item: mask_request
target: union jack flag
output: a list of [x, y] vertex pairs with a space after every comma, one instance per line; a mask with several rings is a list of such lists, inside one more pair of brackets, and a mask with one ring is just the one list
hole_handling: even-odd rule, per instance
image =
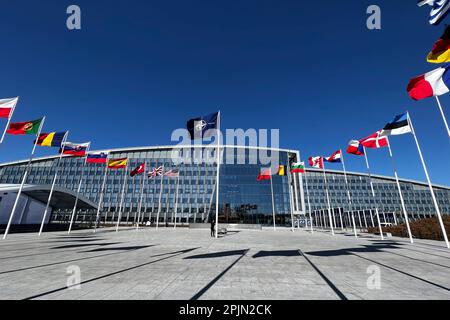
[[163, 174], [163, 168], [164, 170], [163, 166], [159, 166], [161, 167], [155, 168], [154, 167], [152, 171], [148, 173], [148, 177], [151, 178], [157, 177], [158, 176], [162, 176]]

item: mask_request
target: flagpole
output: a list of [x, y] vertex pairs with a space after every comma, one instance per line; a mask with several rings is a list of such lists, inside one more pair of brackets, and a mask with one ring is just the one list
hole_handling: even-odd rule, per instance
[[272, 205], [273, 223], [273, 227], [274, 231], [276, 231], [275, 212], [274, 198], [273, 185], [272, 174], [270, 171], [270, 177], [271, 193]]
[[13, 208], [10, 215], [6, 229], [4, 234], [3, 239], [6, 239], [9, 232], [18, 203], [21, 194], [28, 175], [28, 172], [34, 155], [38, 140], [38, 138], [41, 132], [43, 125], [45, 121], [46, 117], [44, 116], [42, 119], [36, 138], [32, 152], [24, 173], [21, 184], [14, 203]]
[[353, 225], [353, 229], [355, 238], [358, 238], [356, 227], [355, 219], [353, 209], [353, 204], [351, 195], [350, 190], [350, 186], [349, 186], [347, 174], [346, 169], [343, 153], [341, 149], [342, 168], [343, 167], [344, 174], [347, 191], [348, 198], [349, 202], [349, 211], [351, 211], [351, 216]]
[[[100, 212], [102, 205], [103, 205], [104, 191], [106, 185], [106, 181], [108, 169], [108, 162], [109, 152], [106, 159], [105, 168], [105, 170], [101, 190], [99, 202], [97, 210], [96, 221], [94, 228], [94, 233], [95, 233], [97, 228], [97, 224], [99, 224], [99, 220]], [[105, 222], [106, 224], [106, 220], [105, 218]]]
[[436, 98], [435, 96], [440, 112], [442, 117], [447, 130], [447, 132], [450, 138], [450, 131], [448, 123], [444, 112], [439, 98], [437, 95]]
[[46, 206], [43, 217], [38, 235], [39, 236], [41, 236], [45, 222], [45, 221], [48, 211], [50, 203], [53, 193], [59, 171], [61, 162], [65, 148], [65, 143], [67, 142], [67, 138], [69, 134], [69, 131], [67, 131], [63, 139], [61, 152], [57, 162], [57, 165], [55, 169], [55, 173], [51, 188]]
[[378, 224], [381, 237], [381, 240], [384, 240], [384, 237], [381, 225], [381, 221], [380, 221], [378, 204], [376, 202], [376, 195], [374, 189], [373, 183], [371, 175], [369, 163], [367, 153], [367, 151], [365, 147], [363, 147], [364, 149], [364, 154], [367, 168], [369, 177], [372, 195], [375, 203], [375, 210]]
[[120, 222], [121, 222], [122, 211], [124, 203], [125, 190], [127, 185], [127, 177], [128, 161], [127, 161], [124, 172], [124, 181], [122, 189], [121, 199], [119, 209], [118, 217], [116, 227], [116, 232], [118, 232]]
[[157, 219], [156, 230], [158, 230], [159, 226], [159, 218], [161, 209], [162, 199], [163, 183], [164, 175], [164, 167], [162, 167], [163, 169], [162, 169], [160, 185], [160, 192], [158, 204]]
[[147, 164], [144, 161], [144, 173], [142, 174], [140, 199], [139, 201], [138, 212], [137, 222], [136, 229], [137, 231], [139, 228], [140, 218], [142, 209], [142, 205], [144, 189], [145, 185], [145, 174], [146, 176], [145, 169]]
[[72, 227], [74, 219], [76, 212], [77, 205], [79, 198], [80, 193], [83, 179], [84, 175], [84, 170], [86, 165], [87, 159], [87, 155], [90, 148], [90, 142], [89, 145], [86, 151], [85, 159], [84, 160], [81, 168], [82, 172], [80, 176], [80, 179], [77, 191], [77, 193], [73, 210], [69, 227], [68, 234], [70, 234]]
[[292, 168], [286, 166], [286, 170], [290, 171], [286, 174], [288, 174], [288, 188], [290, 201], [291, 209], [291, 220], [292, 232], [294, 232], [294, 211], [292, 195], [291, 184], [293, 183], [290, 170]]
[[[400, 198], [400, 200], [407, 228], [407, 229], [411, 244], [415, 243], [414, 242], [412, 234], [410, 227], [409, 220], [402, 192], [400, 185], [397, 171], [394, 160], [389, 138], [386, 136], [387, 141], [388, 143], [388, 147], [391, 163], [393, 169]], [[394, 220], [395, 218], [395, 211], [394, 213]]]
[[174, 229], [176, 229], [177, 222], [177, 218], [178, 202], [179, 183], [180, 177], [180, 170], [179, 168], [178, 174], [176, 188], [175, 203], [174, 212], [175, 210], [174, 216], [175, 214], [174, 225]]
[[19, 97], [15, 98], [17, 99], [16, 103], [14, 105], [8, 118], [7, 123], [0, 140], [0, 144], [2, 144], [4, 140], [6, 133], [12, 119], [13, 114], [15, 110], [16, 106], [18, 102]]
[[217, 155], [217, 163], [216, 182], [217, 180], [216, 187], [216, 221], [215, 226], [216, 230], [215, 235], [216, 239], [218, 238], [219, 224], [219, 192], [220, 172], [220, 148], [221, 126], [220, 128], [221, 122], [221, 113], [219, 110], [218, 114], [217, 125]]
[[311, 223], [310, 229], [312, 234], [314, 233], [313, 222], [311, 208], [310, 197], [307, 178], [307, 176], [306, 178], [307, 173], [305, 168], [305, 185], [307, 193], [308, 208], [309, 212], [310, 219]]
[[329, 219], [331, 230], [333, 236], [335, 235], [334, 231], [333, 220], [331, 214], [331, 203], [328, 188], [328, 182], [326, 176], [325, 170], [325, 166], [323, 163], [323, 157], [322, 160], [322, 169], [324, 178], [326, 193], [327, 200], [328, 206]]
[[423, 167], [428, 183], [432, 198], [436, 211], [440, 225], [446, 245], [450, 250], [450, 245], [448, 239], [445, 227], [442, 218], [438, 203], [436, 198], [430, 178], [428, 172], [422, 153], [411, 119], [408, 111], [407, 116], [408, 122], [411, 128], [412, 133], [414, 137], [417, 147], [418, 151]]

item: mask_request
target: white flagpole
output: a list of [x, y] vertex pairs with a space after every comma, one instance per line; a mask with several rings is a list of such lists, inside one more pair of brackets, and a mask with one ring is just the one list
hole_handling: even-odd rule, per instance
[[219, 226], [219, 193], [220, 171], [220, 153], [221, 127], [220, 128], [221, 120], [221, 113], [219, 110], [218, 114], [217, 123], [217, 163], [216, 182], [217, 180], [216, 187], [216, 215], [215, 228], [216, 230], [215, 235], [216, 239], [218, 238]]
[[381, 221], [380, 221], [378, 204], [376, 202], [376, 195], [375, 193], [372, 179], [370, 169], [366, 148], [364, 146], [364, 154], [367, 168], [369, 177], [372, 195], [375, 202], [375, 210], [378, 224], [381, 237], [381, 240], [384, 240], [384, 237], [381, 225]]
[[174, 229], [176, 229], [177, 221], [178, 202], [179, 185], [180, 175], [180, 170], [179, 168], [178, 174], [176, 188], [175, 203], [174, 212], [175, 210], [174, 216], [175, 214], [174, 225]]
[[12, 117], [16, 107], [19, 97], [17, 97], [16, 103], [14, 105], [8, 118], [7, 123], [4, 130], [0, 140], [0, 144], [2, 144], [4, 140], [7, 130], [11, 122]]
[[124, 174], [124, 181], [122, 189], [121, 199], [119, 208], [118, 217], [116, 225], [116, 232], [118, 232], [120, 221], [121, 223], [122, 211], [124, 204], [125, 188], [126, 190], [127, 182], [128, 161], [127, 159], [127, 163], [125, 167]]
[[[136, 229], [137, 231], [139, 228], [140, 218], [142, 209], [143, 195], [145, 184], [145, 177], [146, 173], [144, 172], [147, 170], [144, 170], [143, 174], [142, 172], [141, 189], [140, 198], [138, 208], [138, 213]], [[147, 164], [148, 163], [144, 162], [144, 168], [146, 168]]]
[[6, 239], [9, 232], [18, 203], [21, 194], [25, 183], [27, 178], [30, 167], [37, 144], [39, 135], [40, 135], [43, 125], [45, 121], [46, 117], [44, 116], [42, 119], [36, 138], [32, 152], [24, 173], [21, 184], [14, 203], [13, 208], [10, 215], [6, 229], [4, 234], [3, 239]]
[[436, 97], [435, 97], [438, 104], [439, 109], [445, 125], [447, 130], [447, 132], [450, 138], [450, 131], [448, 123], [446, 117], [439, 99], [437, 95]]
[[407, 116], [407, 118], [413, 135], [417, 146], [418, 151], [424, 170], [428, 183], [431, 194], [438, 218], [443, 235], [447, 248], [450, 248], [450, 246], [447, 235], [446, 230], [444, 225], [439, 207], [433, 188], [428, 172], [422, 153], [412, 122], [408, 111]]
[[342, 168], [343, 167], [344, 174], [347, 191], [348, 198], [349, 202], [349, 211], [351, 211], [351, 215], [353, 227], [354, 234], [355, 238], [358, 238], [356, 227], [355, 219], [353, 209], [353, 204], [349, 185], [348, 180], [346, 169], [343, 153], [341, 149]]
[[162, 201], [163, 182], [164, 176], [164, 167], [162, 167], [163, 169], [161, 176], [160, 187], [160, 191], [158, 204], [157, 219], [156, 226], [156, 230], [158, 230], [159, 226], [159, 218], [161, 209]]
[[312, 216], [311, 205], [310, 201], [310, 197], [308, 185], [307, 179], [308, 180], [306, 175], [307, 173], [305, 168], [305, 178], [304, 176], [305, 181], [305, 185], [307, 193], [308, 208], [310, 219], [311, 225], [310, 227], [311, 233], [314, 233], [313, 221]]
[[69, 227], [68, 234], [70, 234], [72, 227], [74, 219], [76, 212], [77, 205], [79, 198], [80, 193], [83, 179], [84, 175], [84, 170], [86, 165], [87, 159], [87, 155], [90, 148], [90, 142], [86, 151], [85, 159], [84, 160], [81, 168], [82, 172], [81, 171], [80, 179], [77, 191], [77, 193], [73, 210]]
[[[395, 164], [391, 147], [390, 142], [388, 137], [386, 137], [388, 144], [388, 148], [392, 166], [396, 180], [396, 182], [400, 198], [402, 208], [405, 219], [406, 225], [411, 244], [415, 243], [414, 242], [412, 234], [410, 227], [409, 220], [402, 192], [399, 181], [397, 170]], [[396, 220], [395, 215], [395, 211], [394, 214], [394, 220]]]
[[286, 166], [285, 169], [286, 170], [290, 171], [286, 173], [288, 176], [288, 189], [290, 201], [291, 213], [291, 224], [292, 232], [294, 232], [294, 211], [292, 195], [291, 184], [293, 182], [291, 178], [290, 166]]
[[[328, 206], [329, 219], [331, 230], [331, 232], [333, 236], [335, 235], [334, 230], [333, 221], [331, 213], [331, 203], [329, 194], [328, 189], [328, 184], [325, 171], [325, 166], [323, 163], [322, 169], [323, 174], [324, 178], [326, 194]], [[321, 161], [323, 162], [323, 160]]]
[[[106, 184], [107, 175], [108, 169], [108, 164], [109, 152], [106, 159], [105, 167], [105, 171], [104, 174], [103, 181], [101, 189], [99, 202], [97, 210], [96, 221], [94, 228], [94, 233], [95, 233], [97, 228], [97, 224], [99, 224], [99, 220], [100, 212], [102, 205], [103, 205], [104, 191]], [[106, 222], [106, 217], [105, 219], [105, 224]]]
[[69, 136], [69, 131], [67, 131], [64, 136], [62, 143], [62, 147], [60, 155], [58, 159], [57, 164], [55, 169], [55, 173], [52, 184], [48, 199], [39, 231], [38, 236], [41, 236], [43, 229], [50, 204], [56, 182], [58, 176], [59, 170], [65, 147], [65, 144], [67, 140], [68, 134]]
[[276, 224], [275, 217], [276, 219], [275, 212], [274, 198], [273, 185], [272, 174], [270, 171], [270, 177], [271, 193], [272, 205], [273, 223], [273, 228], [275, 232], [276, 230]]

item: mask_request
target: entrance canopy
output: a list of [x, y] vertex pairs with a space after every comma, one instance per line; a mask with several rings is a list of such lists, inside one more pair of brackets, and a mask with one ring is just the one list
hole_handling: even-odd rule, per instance
[[[77, 195], [74, 191], [57, 186], [55, 186], [50, 203], [50, 207], [54, 209], [72, 209]], [[24, 185], [22, 192], [22, 194], [27, 196], [46, 205], [50, 193], [51, 187], [50, 185]], [[80, 195], [78, 200], [77, 209], [97, 209], [97, 204]], [[0, 184], [0, 195], [6, 193], [16, 193], [19, 191], [20, 185], [10, 184]]]

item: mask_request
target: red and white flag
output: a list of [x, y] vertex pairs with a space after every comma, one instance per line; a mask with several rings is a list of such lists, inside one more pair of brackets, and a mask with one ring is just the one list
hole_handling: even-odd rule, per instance
[[386, 147], [388, 146], [388, 140], [386, 136], [381, 136], [382, 132], [383, 131], [377, 131], [377, 132], [364, 139], [360, 140], [361, 145], [362, 145], [367, 148], [372, 148], [374, 149]]
[[314, 168], [324, 169], [324, 166], [323, 157], [310, 157], [309, 160], [309, 165]]
[[324, 161], [332, 163], [341, 163], [342, 153], [341, 155], [341, 150], [339, 150], [335, 152], [329, 157], [326, 157], [324, 160]]
[[141, 174], [145, 172], [145, 163], [143, 163], [141, 164], [133, 170], [131, 171], [130, 176], [133, 177], [137, 175]]
[[10, 99], [0, 99], [0, 118], [10, 118], [13, 112], [18, 100], [18, 98], [12, 98]]

